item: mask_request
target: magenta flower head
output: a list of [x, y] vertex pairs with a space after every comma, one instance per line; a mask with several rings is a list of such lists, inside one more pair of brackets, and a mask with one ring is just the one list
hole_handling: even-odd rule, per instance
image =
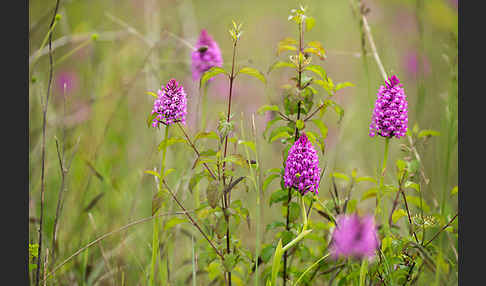
[[198, 41], [195, 46], [195, 49], [192, 53], [192, 74], [193, 80], [198, 81], [203, 73], [211, 68], [211, 67], [216, 66], [221, 67], [223, 62], [221, 52], [218, 45], [208, 33], [205, 29], [202, 29]]
[[304, 132], [303, 131], [298, 139], [290, 149], [288, 153], [288, 156], [286, 161], [284, 177], [285, 187], [292, 187], [298, 190], [303, 196], [309, 191], [317, 195], [320, 178], [319, 160], [316, 151]]
[[380, 86], [377, 97], [371, 123], [369, 129], [369, 135], [372, 137], [377, 134], [383, 137], [390, 138], [394, 137], [399, 138], [405, 135], [407, 131], [408, 115], [408, 110], [407, 112], [408, 105], [405, 93], [402, 85], [397, 77], [393, 75], [385, 82], [385, 86]]
[[332, 234], [330, 246], [330, 254], [336, 259], [340, 257], [351, 257], [360, 259], [365, 257], [370, 259], [374, 257], [375, 253], [379, 246], [378, 235], [373, 216], [367, 215], [369, 216], [360, 217], [356, 214], [351, 215], [342, 215], [337, 218], [336, 226]]
[[160, 123], [166, 125], [170, 125], [177, 122], [182, 122], [180, 123], [185, 124], [185, 119], [187, 112], [187, 103], [186, 94], [183, 87], [175, 79], [171, 79], [167, 84], [163, 90], [158, 90], [158, 98], [155, 100], [152, 112], [152, 114], [157, 114], [153, 120], [152, 127], [159, 127]]

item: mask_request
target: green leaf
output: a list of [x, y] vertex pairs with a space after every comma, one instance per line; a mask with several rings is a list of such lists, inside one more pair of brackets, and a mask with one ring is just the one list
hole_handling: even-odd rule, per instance
[[274, 256], [272, 264], [272, 268], [271, 285], [276, 285], [276, 280], [277, 276], [280, 266], [281, 259], [283, 254], [282, 247], [282, 240], [280, 239], [277, 245]]
[[301, 240], [308, 234], [313, 231], [311, 230], [313, 229], [307, 229], [309, 230], [304, 230], [294, 239], [290, 242], [284, 246], [282, 250], [285, 251], [291, 248], [292, 247]]
[[[420, 208], [420, 198], [415, 196], [406, 196], [406, 198], [409, 203], [413, 204], [419, 208]], [[430, 211], [430, 207], [426, 204], [424, 200], [422, 200], [422, 205], [424, 212], [428, 212], [427, 213]]]
[[234, 253], [225, 253], [224, 256], [223, 265], [224, 269], [228, 272], [231, 272], [236, 265], [238, 261], [238, 255]]
[[194, 188], [200, 181], [205, 175], [204, 171], [197, 173], [192, 176], [189, 182], [189, 186], [188, 187], [191, 193], [193, 192]]
[[340, 122], [341, 121], [343, 116], [344, 116], [344, 109], [338, 104], [333, 101], [332, 100], [332, 104], [331, 105], [335, 111], [338, 115], [338, 122]]
[[349, 181], [349, 177], [346, 175], [338, 172], [334, 172], [333, 174], [332, 172], [332, 177], [343, 179], [347, 181]]
[[30, 272], [36, 269], [37, 267], [37, 265], [33, 263], [29, 263], [29, 272]]
[[224, 161], [233, 163], [243, 167], [248, 167], [249, 165], [246, 159], [240, 154], [232, 154], [224, 159]]
[[265, 85], [266, 81], [265, 76], [259, 71], [256, 69], [249, 67], [244, 67], [238, 71], [238, 74], [241, 73], [249, 75], [254, 77], [258, 79], [264, 83]]
[[326, 72], [321, 66], [317, 65], [310, 65], [306, 67], [305, 66], [304, 70], [311, 71], [315, 73], [320, 76], [321, 79], [325, 80], [327, 76], [326, 73]]
[[400, 159], [399, 159], [396, 161], [396, 165], [399, 171], [401, 171], [405, 170], [406, 166], [407, 168], [407, 163], [404, 161]]
[[342, 83], [338, 83], [335, 88], [335, 91], [337, 91], [341, 89], [347, 87], [351, 87], [355, 85], [349, 82], [344, 82]]
[[153, 92], [147, 91], [146, 94], [150, 95], [156, 98], [158, 98], [158, 95], [157, 94]]
[[268, 231], [278, 227], [282, 227], [285, 228], [285, 223], [277, 221], [275, 222], [273, 222], [269, 224], [267, 224], [266, 229], [266, 231]]
[[371, 188], [369, 189], [365, 192], [361, 198], [361, 201], [365, 200], [369, 198], [375, 197], [377, 193], [378, 188]]
[[418, 138], [434, 136], [440, 136], [440, 132], [433, 130], [421, 130], [418, 134]]
[[159, 178], [160, 178], [160, 174], [154, 171], [150, 170], [145, 170], [144, 173], [150, 174]]
[[264, 263], [267, 263], [270, 259], [274, 253], [276, 248], [274, 245], [266, 245], [261, 251], [261, 258]]
[[164, 175], [163, 173], [162, 179], [166, 178], [168, 175], [175, 171], [175, 169], [171, 168], [167, 169], [169, 170], [165, 170]]
[[408, 181], [407, 181], [404, 186], [406, 188], [412, 188], [414, 189], [418, 192], [420, 192], [420, 185], [414, 182]]
[[270, 206], [274, 203], [275, 203], [288, 200], [288, 191], [286, 190], [280, 189], [272, 193], [269, 202]]
[[216, 132], [212, 131], [208, 132], [203, 131], [198, 133], [197, 133], [195, 137], [194, 138], [194, 143], [195, 145], [197, 141], [201, 139], [207, 138], [214, 139], [218, 140], [219, 138], [219, 137]]
[[315, 23], [315, 19], [312, 17], [306, 17], [305, 19], [306, 31], [309, 31], [314, 27]]
[[281, 173], [283, 169], [281, 168], [270, 168], [272, 169], [268, 169], [264, 171], [264, 174], [265, 176], [271, 173], [275, 173], [279, 174]]
[[318, 56], [322, 60], [326, 57], [326, 53], [322, 45], [319, 41], [310, 41], [307, 46], [304, 50], [304, 52], [312, 53]]
[[186, 142], [186, 140], [182, 138], [176, 137], [172, 137], [164, 139], [160, 144], [159, 143], [158, 150], [159, 152], [165, 148], [174, 144], [178, 143], [182, 143]]
[[256, 150], [255, 143], [253, 141], [239, 140], [238, 141], [238, 145], [242, 144], [250, 148], [251, 149], [255, 152], [256, 152]]
[[222, 277], [220, 278], [224, 279], [224, 269], [221, 263], [221, 260], [218, 259], [213, 261], [206, 267], [206, 269], [208, 272], [208, 277], [210, 281], [211, 281], [219, 277]]
[[285, 67], [293, 68], [296, 69], [297, 67], [296, 65], [290, 62], [278, 61], [276, 62], [270, 66], [267, 72], [268, 73], [269, 73], [274, 70], [277, 69]]
[[208, 185], [206, 191], [206, 195], [208, 202], [208, 203], [213, 209], [216, 208], [217, 205], [220, 200], [221, 196], [222, 196], [222, 192], [218, 183], [218, 181], [211, 181]]
[[298, 50], [296, 46], [290, 45], [280, 45], [279, 43], [277, 50], [277, 55], [279, 55], [284, 51], [296, 51]]
[[266, 140], [266, 134], [271, 127], [277, 122], [283, 119], [279, 116], [276, 117], [268, 122], [266, 127], [263, 133], [263, 136]]
[[302, 130], [305, 126], [304, 121], [300, 119], [296, 121], [296, 127], [300, 130]]
[[385, 236], [382, 240], [381, 248], [383, 252], [389, 247], [392, 245], [392, 241], [393, 241], [392, 237], [388, 236], [386, 238]]
[[270, 138], [270, 143], [273, 142], [278, 139], [283, 138], [290, 138], [291, 136], [288, 132], [284, 131], [281, 131], [274, 135]]
[[157, 113], [153, 113], [152, 115], [152, 113], [147, 117], [146, 124], [147, 122], [147, 127], [149, 127], [149, 129], [152, 125], [153, 121], [156, 117], [158, 115]]
[[228, 74], [223, 68], [215, 66], [213, 66], [213, 67], [206, 71], [202, 76], [200, 80], [200, 88], [204, 87], [207, 81], [213, 77], [220, 74], [224, 73], [225, 75], [229, 75]]
[[162, 204], [164, 199], [164, 195], [167, 190], [162, 190], [164, 191], [160, 191], [155, 194], [154, 195], [152, 199], [152, 216], [155, 215], [160, 208]]
[[363, 286], [365, 285], [365, 281], [366, 275], [368, 272], [368, 261], [367, 259], [363, 259], [361, 263], [360, 271], [359, 282], [359, 286]]
[[279, 107], [276, 105], [264, 105], [260, 107], [257, 111], [257, 112], [259, 115], [263, 115], [266, 111], [279, 111]]
[[363, 176], [356, 179], [357, 184], [358, 182], [367, 181], [376, 183], [376, 179], [372, 177], [368, 176]]
[[392, 220], [395, 225], [397, 221], [402, 217], [407, 216], [407, 212], [405, 210], [401, 209], [397, 209], [393, 212], [392, 216]]
[[280, 177], [280, 174], [272, 174], [266, 178], [263, 183], [262, 187], [262, 191], [265, 192], [265, 191], [273, 180]]
[[456, 186], [451, 190], [450, 194], [453, 195], [458, 193], [458, 186]]
[[175, 226], [181, 223], [186, 222], [186, 220], [181, 218], [175, 217], [173, 217], [166, 222], [164, 227], [164, 231], [168, 231], [169, 230]]
[[325, 139], [327, 137], [328, 129], [325, 123], [322, 121], [318, 119], [311, 120], [318, 128], [320, 132], [323, 139]]
[[[299, 217], [301, 212], [301, 208], [299, 204], [295, 202], [290, 202], [289, 207], [289, 221], [291, 222], [295, 222]], [[283, 208], [286, 209], [287, 211], [287, 208]]]

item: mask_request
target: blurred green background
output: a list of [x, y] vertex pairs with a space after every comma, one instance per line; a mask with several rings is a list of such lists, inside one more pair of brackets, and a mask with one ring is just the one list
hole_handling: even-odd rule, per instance
[[[377, 90], [382, 79], [373, 57], [368, 53], [369, 79], [364, 70], [358, 20], [352, 11], [350, 1], [253, 1], [191, 1], [187, 0], [171, 1], [139, 0], [87, 1], [62, 1], [58, 13], [63, 16], [53, 32], [54, 64], [52, 91], [48, 107], [46, 172], [45, 245], [50, 248], [61, 178], [55, 138], [62, 139], [65, 127], [66, 159], [75, 154], [66, 181], [65, 200], [59, 224], [57, 257], [55, 265], [98, 236], [122, 226], [136, 219], [150, 216], [155, 183], [153, 177], [143, 172], [158, 166], [161, 156], [156, 149], [163, 136], [162, 129], [147, 128], [146, 119], [152, 108], [153, 98], [145, 91], [155, 91], [173, 77], [182, 83], [188, 95], [188, 129], [192, 136], [199, 131], [195, 114], [200, 95], [197, 82], [192, 81], [190, 69], [190, 51], [185, 44], [169, 35], [166, 30], [194, 45], [201, 29], [207, 29], [221, 48], [225, 67], [230, 67], [232, 41], [228, 32], [232, 20], [243, 23], [243, 34], [238, 45], [238, 61], [241, 66], [247, 64], [265, 72], [276, 59], [277, 42], [288, 36], [297, 37], [297, 27], [287, 20], [290, 10], [302, 3], [316, 20], [314, 29], [305, 35], [305, 41], [320, 40], [327, 54], [327, 60], [313, 60], [324, 67], [334, 82], [351, 81], [355, 86], [339, 91], [335, 99], [346, 111], [340, 124], [335, 113], [329, 112], [323, 117], [329, 129], [325, 155], [320, 158], [321, 166], [326, 165], [329, 172], [350, 173], [356, 167], [359, 176], [377, 176], [383, 155], [384, 139], [368, 137], [368, 130]], [[457, 153], [457, 46], [458, 28], [457, 1], [439, 0], [375, 0], [363, 2], [370, 8], [368, 18], [378, 51], [388, 74], [398, 74], [409, 100], [409, 130], [417, 123], [420, 128], [440, 131], [441, 136], [430, 138], [428, 144], [419, 147], [429, 184], [423, 187], [424, 197], [435, 213], [439, 213], [442, 194], [446, 194], [445, 213], [456, 213], [458, 199], [448, 194], [458, 182]], [[37, 220], [39, 216], [42, 121], [41, 99], [46, 94], [49, 72], [49, 60], [45, 52], [32, 64], [49, 28], [55, 1], [29, 1], [29, 71], [31, 78], [29, 88], [29, 184], [30, 242], [37, 242]], [[103, 267], [103, 259], [100, 247], [91, 248], [87, 257], [87, 281], [92, 284], [118, 282], [123, 274], [126, 285], [144, 285], [151, 257], [152, 223], [144, 223], [101, 242], [114, 274]], [[243, 77], [237, 80], [233, 106], [237, 126], [243, 118], [248, 135], [251, 116], [262, 104], [280, 104], [280, 87], [293, 75], [284, 69], [270, 73], [266, 87], [253, 78]], [[194, 156], [190, 150], [177, 145], [169, 147], [167, 167], [177, 169], [168, 179], [188, 209], [192, 208], [193, 199], [187, 188]], [[182, 285], [191, 272], [191, 239], [180, 232], [191, 227], [183, 223], [168, 234], [178, 239], [171, 255], [171, 279], [178, 285]], [[268, 116], [255, 115], [259, 137], [258, 149], [263, 169], [280, 167], [283, 145], [277, 141], [269, 145], [261, 136]], [[208, 89], [209, 129], [215, 132], [218, 112], [226, 110], [228, 83], [216, 77]], [[83, 253], [60, 270], [55, 279], [61, 285], [73, 285], [83, 274]], [[263, 226], [281, 215], [279, 207], [267, 207], [269, 194], [265, 193]], [[242, 241], [253, 251], [255, 229], [241, 223], [239, 236], [250, 238]], [[402, 156], [399, 143], [406, 143], [406, 138], [392, 141], [389, 160], [391, 166]], [[254, 214], [255, 193], [241, 190], [233, 196], [245, 200], [250, 213]], [[321, 184], [319, 198], [327, 201], [330, 181], [327, 175]], [[366, 200], [357, 205], [364, 212], [372, 212], [375, 200]], [[353, 194], [358, 199], [370, 186], [365, 183], [357, 186]], [[264, 233], [264, 243], [273, 243], [272, 233]], [[63, 86], [66, 82], [66, 112], [64, 116]], [[170, 202], [164, 210], [178, 211], [177, 206]], [[393, 172], [389, 171], [386, 180], [393, 182]]]

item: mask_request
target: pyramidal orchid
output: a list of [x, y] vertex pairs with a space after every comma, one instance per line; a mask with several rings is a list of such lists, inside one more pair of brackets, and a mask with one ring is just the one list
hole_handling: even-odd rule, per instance
[[350, 215], [342, 215], [337, 218], [336, 226], [333, 232], [330, 247], [330, 254], [336, 259], [340, 257], [351, 257], [360, 259], [363, 258], [373, 258], [379, 246], [379, 242], [374, 217], [370, 215], [361, 217], [356, 214]]
[[178, 122], [185, 124], [185, 120], [187, 112], [187, 103], [186, 94], [182, 85], [179, 84], [175, 79], [171, 79], [163, 89], [157, 92], [158, 96], [154, 103], [152, 114], [157, 114], [153, 120], [152, 127], [159, 127], [160, 124], [169, 125]]
[[205, 29], [202, 29], [198, 41], [195, 46], [195, 50], [191, 53], [192, 63], [192, 76], [194, 81], [198, 81], [203, 73], [211, 68], [211, 67], [216, 66], [221, 67], [223, 62], [221, 52], [219, 47], [217, 43], [208, 33]]
[[286, 187], [293, 187], [299, 191], [303, 195], [309, 191], [317, 195], [320, 178], [320, 172], [318, 155], [312, 144], [308, 139], [304, 131], [299, 138], [289, 150], [285, 166], [285, 170], [284, 179]]
[[371, 123], [369, 129], [369, 134], [372, 138], [377, 134], [383, 137], [388, 138], [396, 137], [397, 138], [404, 136], [407, 131], [408, 115], [407, 107], [408, 108], [407, 99], [402, 85], [397, 77], [393, 74], [385, 83], [385, 85], [380, 86], [377, 97]]

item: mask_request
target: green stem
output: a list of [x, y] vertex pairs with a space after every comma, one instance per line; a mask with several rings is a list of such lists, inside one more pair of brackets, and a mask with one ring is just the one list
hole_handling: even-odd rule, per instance
[[91, 43], [92, 40], [93, 42], [93, 37], [90, 37], [89, 39], [79, 45], [75, 48], [64, 55], [58, 60], [54, 63], [54, 66], [57, 66], [64, 61], [70, 57], [78, 51], [86, 46]]
[[385, 214], [384, 210], [381, 209], [381, 202], [383, 198], [384, 180], [384, 178], [387, 162], [389, 147], [390, 138], [386, 138], [385, 145], [384, 155], [381, 172], [380, 177], [379, 186], [377, 194], [377, 200], [376, 205], [375, 214], [381, 213], [382, 219], [384, 223], [383, 224], [385, 229], [385, 233], [389, 232], [388, 231], [388, 226], [386, 223], [385, 218]]
[[368, 271], [368, 261], [367, 259], [363, 259], [361, 265], [360, 271], [359, 286], [363, 286], [365, 285], [366, 275]]
[[[153, 233], [152, 252], [151, 269], [150, 276], [150, 280], [149, 284], [154, 286], [154, 280], [155, 266], [159, 252], [159, 239], [158, 235], [159, 231], [159, 219], [157, 216], [153, 221]], [[167, 144], [164, 144], [164, 147], [162, 151], [162, 159], [160, 173], [161, 178], [165, 171], [165, 163]], [[169, 126], [165, 126], [165, 132], [164, 141], [168, 139]], [[158, 191], [161, 191], [162, 179], [159, 182]], [[157, 215], [158, 211], [157, 212], [152, 215]]]
[[298, 285], [298, 284], [303, 277], [311, 270], [315, 267], [323, 260], [327, 258], [330, 254], [329, 253], [325, 255], [318, 260], [304, 271], [301, 275], [296, 281], [293, 285], [294, 286]]
[[202, 100], [201, 105], [202, 112], [201, 123], [202, 130], [204, 131], [206, 130], [207, 118], [207, 93], [208, 85], [205, 85], [203, 93], [201, 99]]

